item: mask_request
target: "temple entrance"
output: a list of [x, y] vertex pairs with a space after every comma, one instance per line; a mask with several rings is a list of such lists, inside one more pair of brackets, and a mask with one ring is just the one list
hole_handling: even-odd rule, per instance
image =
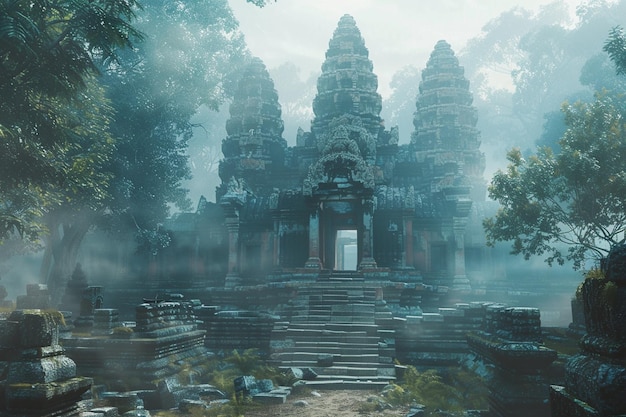
[[347, 230], [339, 230], [336, 232], [335, 245], [335, 261], [334, 270], [345, 270], [356, 271], [358, 264], [358, 250], [357, 229], [349, 229]]

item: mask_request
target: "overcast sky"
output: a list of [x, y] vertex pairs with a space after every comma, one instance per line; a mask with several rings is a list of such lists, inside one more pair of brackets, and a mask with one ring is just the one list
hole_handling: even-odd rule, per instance
[[[394, 73], [407, 65], [423, 68], [437, 41], [443, 39], [449, 42], [456, 53], [460, 52], [468, 40], [478, 35], [484, 25], [504, 11], [520, 6], [535, 11], [551, 0], [422, 0], [279, 0], [261, 9], [242, 0], [228, 0], [231, 6], [253, 54], [261, 58], [270, 69], [289, 61], [301, 68], [301, 77], [305, 78], [312, 72], [319, 72], [330, 40], [341, 16], [347, 13], [354, 17], [369, 50], [379, 82], [379, 92], [385, 97], [389, 92], [389, 83]], [[560, 0], [574, 11], [580, 0]]]

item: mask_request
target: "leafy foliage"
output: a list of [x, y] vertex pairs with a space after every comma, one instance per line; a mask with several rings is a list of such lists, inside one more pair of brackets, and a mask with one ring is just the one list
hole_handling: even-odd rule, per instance
[[622, 75], [626, 74], [626, 36], [622, 27], [617, 26], [612, 29], [609, 34], [609, 37], [604, 46], [603, 50], [608, 53], [610, 58], [615, 64], [618, 74]]
[[149, 248], [151, 254], [161, 246], [154, 244], [156, 238], [161, 243], [166, 242], [158, 232], [159, 226], [169, 215], [171, 206], [186, 211], [192, 206], [183, 183], [190, 178], [187, 149], [193, 130], [192, 118], [201, 106], [216, 109], [226, 98], [233, 82], [233, 71], [242, 65], [247, 54], [242, 36], [238, 31], [237, 23], [226, 1], [201, 2], [156, 0], [146, 3], [137, 23], [139, 29], [151, 35], [135, 49], [124, 54], [117, 65], [107, 72], [103, 80], [108, 89], [108, 95], [117, 114], [111, 126], [112, 135], [117, 138], [118, 148], [109, 168], [113, 172], [111, 212], [105, 224], [109, 230], [124, 232], [134, 230], [141, 247]]
[[452, 371], [443, 375], [434, 370], [419, 372], [414, 366], [407, 366], [403, 379], [400, 384], [392, 384], [393, 389], [387, 392], [385, 396], [388, 402], [393, 405], [404, 405], [416, 402], [424, 405], [431, 415], [437, 415], [435, 410], [441, 410], [451, 413], [460, 413], [466, 409], [472, 409], [485, 408], [487, 394], [486, 389], [482, 381], [470, 372], [465, 370]]
[[[65, 190], [86, 183], [97, 184], [99, 177], [89, 178], [96, 170], [89, 166], [98, 151], [90, 148], [94, 139], [93, 132], [102, 130], [106, 121], [106, 104], [96, 100], [93, 79], [98, 61], [112, 62], [117, 58], [116, 49], [131, 45], [131, 38], [138, 39], [142, 35], [129, 24], [139, 5], [133, 0], [63, 1], [0, 1], [0, 147], [0, 192], [2, 203], [0, 207], [0, 237], [15, 233], [35, 239], [43, 230], [35, 221], [49, 206], [57, 204], [63, 199], [52, 191], [59, 187]], [[95, 148], [107, 141], [107, 134], [96, 136]]]
[[[622, 116], [615, 106], [611, 98], [605, 95], [598, 95], [593, 103], [564, 104], [562, 109], [567, 130], [560, 142], [561, 152], [555, 155], [549, 148], [543, 148], [526, 160], [517, 148], [508, 153], [509, 166], [506, 171], [497, 171], [488, 190], [491, 197], [501, 203], [501, 207], [495, 216], [484, 221], [488, 242], [493, 245], [497, 241], [512, 241], [512, 254], [523, 254], [527, 260], [531, 255], [545, 255], [549, 265], [555, 262], [562, 264], [567, 260], [574, 261], [574, 268], [581, 268], [586, 257], [591, 254], [594, 259], [602, 258], [611, 247], [621, 241], [626, 227], [626, 171], [622, 162], [626, 156], [626, 127]], [[568, 245], [565, 254], [560, 244]]]

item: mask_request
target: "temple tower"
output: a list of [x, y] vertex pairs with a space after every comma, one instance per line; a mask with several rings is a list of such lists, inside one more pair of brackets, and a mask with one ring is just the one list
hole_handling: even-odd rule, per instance
[[311, 129], [313, 134], [318, 137], [326, 132], [332, 119], [346, 114], [360, 117], [364, 128], [376, 139], [381, 127], [381, 119], [379, 115], [382, 107], [382, 98], [377, 92], [378, 82], [377, 77], [373, 72], [373, 65], [370, 59], [368, 50], [353, 17], [346, 14], [341, 18], [329, 44], [325, 61], [322, 66], [322, 73], [317, 82], [318, 93], [313, 102], [313, 110], [315, 115]]
[[[477, 120], [477, 109], [472, 106], [473, 98], [469, 88], [469, 82], [464, 75], [464, 68], [460, 65], [450, 45], [445, 40], [440, 40], [435, 47], [422, 74], [413, 122], [415, 129], [411, 138], [411, 146], [423, 156], [438, 154], [439, 165], [454, 163], [458, 168], [457, 174], [465, 176], [471, 185], [471, 196], [474, 201], [481, 201], [485, 199], [485, 185], [483, 177], [485, 166], [484, 154], [479, 150], [480, 144], [479, 133], [476, 128]], [[442, 179], [435, 176], [434, 180]]]
[[383, 129], [380, 114], [382, 100], [377, 91], [377, 77], [372, 71], [373, 65], [368, 56], [368, 51], [352, 16], [344, 14], [341, 18], [330, 42], [322, 68], [322, 74], [318, 80], [318, 93], [313, 102], [315, 116], [311, 128], [320, 157], [310, 168], [302, 190], [308, 196], [309, 218], [309, 257], [305, 266], [314, 269], [323, 267], [331, 269], [344, 262], [338, 263], [338, 246], [343, 233], [355, 233], [357, 243], [357, 264], [359, 270], [376, 268], [373, 252], [374, 172], [378, 136]]
[[285, 151], [287, 147], [286, 141], [282, 137], [284, 126], [277, 92], [265, 66], [259, 58], [253, 58], [245, 69], [239, 82], [230, 109], [230, 118], [226, 124], [227, 138], [223, 141], [222, 148], [224, 159], [220, 164], [219, 173], [222, 183], [217, 192], [218, 201], [226, 192], [226, 186], [233, 177], [244, 180], [248, 188], [256, 194], [260, 194], [264, 192], [271, 182], [270, 175], [274, 168], [283, 164]]

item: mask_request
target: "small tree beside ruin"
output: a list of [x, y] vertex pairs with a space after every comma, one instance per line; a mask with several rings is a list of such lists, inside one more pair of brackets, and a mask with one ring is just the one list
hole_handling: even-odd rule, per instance
[[626, 168], [623, 162], [626, 157], [626, 126], [623, 114], [612, 98], [604, 94], [597, 94], [594, 103], [564, 103], [563, 108], [567, 130], [560, 141], [561, 151], [555, 155], [550, 148], [542, 148], [534, 155], [524, 159], [519, 149], [514, 149], [508, 153], [509, 164], [506, 171], [497, 171], [488, 190], [490, 197], [502, 204], [495, 216], [483, 220], [489, 245], [493, 245], [497, 241], [512, 241], [512, 254], [523, 254], [526, 259], [533, 255], [544, 256], [548, 264], [572, 261], [575, 269], [583, 268], [586, 258], [598, 260], [606, 256], [611, 247], [623, 241], [626, 227]]

